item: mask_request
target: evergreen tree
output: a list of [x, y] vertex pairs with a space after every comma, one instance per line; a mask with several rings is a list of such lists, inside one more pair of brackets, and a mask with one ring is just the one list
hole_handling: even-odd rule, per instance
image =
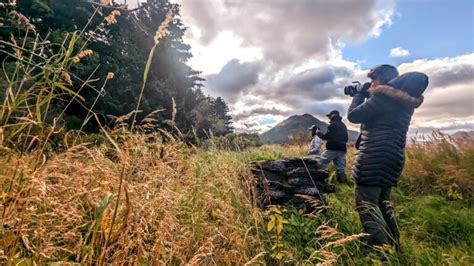
[[[166, 109], [158, 114], [157, 120], [164, 127], [163, 121], [171, 117], [173, 98], [177, 106], [176, 124], [184, 132], [191, 132], [193, 126], [199, 133], [212, 131], [216, 134], [225, 134], [232, 131], [231, 122], [227, 105], [221, 98], [215, 99], [204, 96], [200, 88], [202, 79], [197, 71], [193, 70], [186, 64], [191, 55], [189, 46], [182, 41], [186, 29], [179, 18], [180, 6], [165, 0], [146, 0], [139, 9], [129, 10], [117, 4], [106, 7], [100, 7], [101, 0], [18, 0], [15, 7], [0, 13], [0, 22], [9, 19], [9, 12], [14, 9], [24, 15], [36, 26], [36, 30], [43, 39], [47, 38], [53, 42], [60, 43], [66, 35], [76, 31], [83, 31], [83, 40], [77, 43], [81, 45], [89, 41], [88, 47], [94, 51], [93, 55], [80, 61], [72, 71], [79, 80], [86, 80], [96, 67], [98, 69], [91, 78], [104, 79], [109, 72], [113, 72], [115, 78], [109, 81], [104, 93], [98, 94], [99, 88], [82, 90], [81, 94], [85, 99], [85, 103], [71, 105], [67, 110], [67, 115], [84, 118], [88, 110], [84, 106], [88, 107], [98, 100], [93, 110], [102, 117], [124, 115], [135, 109], [143, 82], [143, 74], [149, 53], [154, 44], [155, 33], [167, 14], [171, 14], [174, 18], [168, 28], [169, 34], [162, 39], [156, 48], [140, 108], [139, 120], [156, 109]], [[24, 33], [14, 26], [8, 28], [2, 27], [0, 38], [7, 41], [12, 34], [20, 41]], [[115, 16], [117, 23], [111, 24], [103, 19], [116, 9], [122, 14]], [[74, 90], [79, 91], [81, 81], [73, 82]], [[5, 55], [1, 54], [0, 59], [5, 59]]]
[[217, 117], [220, 120], [224, 123], [224, 127], [218, 132], [218, 135], [224, 135], [230, 133], [232, 133], [234, 129], [232, 126], [232, 118], [229, 114], [229, 109], [227, 104], [223, 99], [222, 97], [217, 97], [213, 102], [213, 107]]

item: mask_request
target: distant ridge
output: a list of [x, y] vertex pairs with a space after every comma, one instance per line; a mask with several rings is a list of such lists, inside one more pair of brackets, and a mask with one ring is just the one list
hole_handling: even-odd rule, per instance
[[452, 137], [457, 138], [473, 138], [474, 136], [474, 131], [459, 131], [451, 135]]
[[[261, 139], [263, 143], [286, 144], [291, 143], [291, 138], [295, 136], [309, 135], [309, 130], [307, 129], [313, 125], [317, 125], [324, 132], [326, 132], [328, 125], [328, 123], [322, 121], [309, 114], [304, 114], [302, 115], [294, 115], [289, 117], [285, 120], [276, 125], [276, 126], [260, 135], [260, 139]], [[349, 142], [355, 142], [358, 136], [358, 132], [349, 130]]]

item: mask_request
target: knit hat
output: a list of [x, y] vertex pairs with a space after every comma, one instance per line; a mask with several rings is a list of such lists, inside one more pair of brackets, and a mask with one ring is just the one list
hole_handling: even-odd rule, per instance
[[383, 64], [375, 67], [371, 69], [370, 70], [367, 76], [371, 79], [377, 80], [382, 84], [386, 84], [391, 80], [397, 77], [398, 77], [399, 73], [396, 67], [387, 64]]

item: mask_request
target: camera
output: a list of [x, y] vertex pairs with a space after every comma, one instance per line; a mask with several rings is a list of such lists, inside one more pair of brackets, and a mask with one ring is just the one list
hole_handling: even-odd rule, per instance
[[345, 86], [344, 88], [344, 94], [352, 97], [357, 93], [361, 92], [365, 92], [370, 88], [371, 84], [370, 82], [363, 83], [363, 84], [358, 81], [353, 82], [353, 85]]

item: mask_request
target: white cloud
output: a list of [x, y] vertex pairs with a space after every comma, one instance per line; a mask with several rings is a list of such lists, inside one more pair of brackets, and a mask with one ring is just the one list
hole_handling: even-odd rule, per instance
[[429, 60], [416, 60], [412, 62], [402, 64], [398, 68], [401, 73], [412, 71], [417, 71], [425, 73], [429, 76], [429, 85], [424, 94], [424, 103], [415, 111], [411, 131], [429, 131], [432, 129], [439, 129], [447, 131], [454, 130], [474, 130], [474, 53], [448, 58], [440, 58]]
[[[382, 29], [385, 25], [390, 25], [395, 6], [393, 0], [328, 1], [298, 0], [300, 1], [282, 0], [275, 1], [271, 0], [250, 1], [246, 0], [173, 0], [182, 5], [182, 16], [185, 24], [191, 25], [185, 37], [186, 41], [193, 45], [199, 44], [204, 49], [215, 50], [208, 46], [224, 32], [230, 32], [236, 40], [241, 40], [239, 47], [260, 49], [265, 60], [280, 64], [297, 63], [310, 57], [317, 57], [322, 60], [327, 59], [327, 54], [330, 47], [330, 40], [336, 41], [341, 39], [347, 42], [359, 42], [371, 37], [379, 36]], [[220, 57], [222, 54], [209, 52], [211, 57]], [[207, 61], [215, 59], [209, 57]], [[204, 58], [203, 63], [208, 64]]]
[[[429, 77], [430, 83], [424, 94], [425, 102], [415, 111], [410, 128], [411, 135], [416, 132], [429, 133], [435, 129], [441, 130], [447, 133], [464, 130], [465, 131], [474, 130], [474, 53], [448, 58], [440, 58], [428, 60], [418, 60], [402, 64], [398, 68], [401, 73], [416, 71], [426, 73]], [[244, 97], [236, 108], [240, 122], [254, 123], [253, 131], [261, 132], [268, 129], [268, 125], [260, 125], [257, 121], [267, 114], [274, 117], [277, 122], [281, 121], [291, 114], [297, 114], [310, 113], [324, 120], [323, 114], [331, 109], [339, 109], [344, 114], [349, 105], [351, 98], [345, 95], [338, 89], [323, 95], [323, 100], [318, 100], [317, 90], [314, 90], [315, 95], [300, 93], [295, 90], [281, 91], [275, 96], [269, 97], [275, 88], [263, 89], [256, 95], [252, 96], [252, 108], [248, 108]], [[313, 80], [316, 85], [318, 79], [334, 79], [331, 83], [334, 88], [342, 88], [343, 84], [348, 84], [352, 80], [359, 80], [364, 81], [367, 70], [362, 69], [355, 63], [347, 62], [345, 71], [336, 73], [326, 70], [337, 67], [331, 64], [318, 65], [306, 70], [306, 73], [295, 73], [287, 79], [294, 79], [300, 83], [306, 84], [305, 79]], [[347, 124], [350, 129], [357, 129], [359, 125]], [[251, 110], [256, 110], [255, 115], [251, 114]], [[257, 109], [260, 105], [267, 107]], [[278, 84], [285, 84], [281, 80]], [[282, 103], [282, 107], [275, 104]]]
[[[343, 94], [342, 88], [354, 80], [367, 81], [367, 71], [356, 62], [345, 60], [341, 52], [343, 45], [378, 37], [384, 29], [391, 25], [395, 10], [395, 1], [370, 0], [358, 1], [344, 1], [280, 0], [276, 1], [212, 0], [174, 0], [182, 5], [182, 21], [188, 28], [184, 41], [191, 45], [194, 57], [190, 62], [192, 67], [203, 72], [208, 81], [205, 91], [215, 96], [224, 96], [228, 102], [237, 130], [263, 132], [292, 114], [310, 113], [324, 119], [323, 114], [331, 109], [338, 109], [344, 114], [351, 99]], [[435, 128], [468, 129], [474, 125], [473, 71], [474, 53], [457, 57], [415, 61], [399, 65], [400, 72], [419, 71], [427, 73], [430, 78], [430, 84], [425, 94], [425, 102], [414, 114], [411, 131]], [[411, 55], [407, 49], [396, 47], [390, 51], [390, 57], [405, 57]], [[349, 124], [350, 129], [358, 125]]]
[[260, 61], [242, 63], [237, 59], [233, 59], [228, 61], [217, 74], [208, 75], [205, 83], [205, 91], [214, 94], [222, 96], [228, 103], [234, 103], [240, 95], [251, 89], [254, 85], [258, 83], [259, 74], [262, 69], [262, 66]]
[[401, 48], [403, 47], [397, 47], [392, 49], [391, 48], [389, 56], [392, 57], [406, 57], [410, 55], [410, 52], [406, 49]]
[[372, 14], [373, 17], [376, 22], [375, 25], [370, 33], [371, 36], [376, 37], [376, 38], [380, 36], [384, 27], [389, 27], [393, 24], [392, 19], [394, 15], [395, 7], [395, 1], [377, 1], [375, 6], [374, 11]]
[[[265, 131], [270, 125], [262, 123], [262, 117], [272, 118], [277, 123], [293, 112], [326, 112], [332, 108], [345, 106], [333, 97], [342, 97], [341, 87], [360, 70], [357, 64], [342, 59], [341, 48], [345, 43], [353, 43], [379, 36], [383, 28], [390, 25], [396, 4], [393, 0], [363, 0], [355, 2], [346, 1], [278, 0], [257, 1], [237, 0], [173, 0], [182, 5], [182, 21], [188, 28], [184, 41], [191, 45], [194, 57], [190, 61], [190, 65], [197, 70], [202, 70], [207, 81], [205, 91], [214, 96], [224, 96], [234, 117], [235, 127], [246, 131], [250, 130]], [[330, 101], [314, 104], [317, 99]]]
[[[192, 68], [199, 69], [205, 75], [216, 73], [228, 62], [233, 59], [236, 58], [244, 62], [259, 60], [263, 57], [261, 49], [257, 47], [246, 47], [242, 45], [243, 39], [237, 36], [230, 31], [221, 31], [210, 43], [204, 45], [195, 39], [197, 38], [189, 38], [185, 41], [191, 46], [191, 52], [193, 56], [188, 63]], [[194, 31], [196, 36], [201, 36], [195, 32], [201, 33], [199, 29], [196, 29], [192, 26], [187, 30]]]

